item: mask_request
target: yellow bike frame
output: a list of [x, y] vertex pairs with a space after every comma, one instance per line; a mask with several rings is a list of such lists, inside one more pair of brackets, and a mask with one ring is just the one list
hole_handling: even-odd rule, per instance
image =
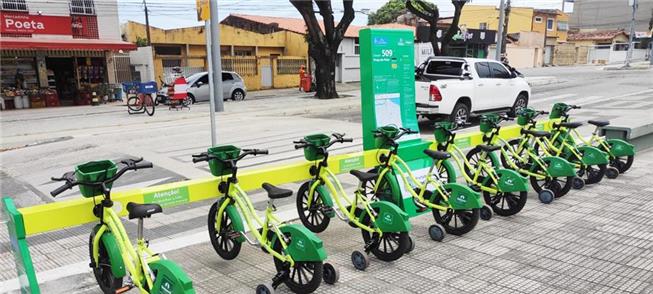
[[482, 171], [486, 172], [493, 183], [498, 187], [498, 179], [496, 176], [494, 168], [486, 162], [487, 153], [483, 153], [479, 162], [479, 166], [476, 169], [472, 178], [464, 171], [465, 166], [470, 170], [474, 170], [474, 168], [471, 164], [466, 158], [462, 150], [453, 144], [449, 144], [447, 150], [452, 156], [457, 166], [464, 178], [468, 183], [472, 183], [478, 185], [481, 191], [484, 191], [489, 193], [494, 194], [498, 193], [498, 189], [487, 187], [478, 182], [478, 179]]
[[153, 285], [153, 278], [148, 264], [160, 260], [160, 257], [151, 251], [143, 238], [137, 240], [136, 248], [134, 248], [130, 241], [120, 218], [116, 212], [110, 207], [103, 207], [103, 221], [93, 240], [93, 256], [96, 266], [99, 260], [99, 245], [102, 236], [107, 230], [113, 234], [116, 239], [122, 259], [135, 287], [139, 289], [141, 293], [149, 293], [148, 289], [152, 289]]
[[[285, 252], [288, 247], [283, 233], [278, 228], [283, 225], [282, 221], [276, 217], [273, 213], [275, 209], [272, 205], [268, 205], [265, 211], [265, 219], [263, 220], [256, 214], [252, 203], [244, 190], [240, 187], [238, 183], [231, 183], [226, 197], [219, 208], [216, 220], [216, 231], [220, 231], [222, 218], [225, 208], [233, 202], [237, 209], [244, 219], [249, 230], [264, 249], [276, 258], [282, 261], [289, 263], [291, 267], [294, 266], [294, 260], [288, 255], [275, 251], [272, 247], [272, 241], [267, 237], [271, 227]], [[260, 234], [255, 224], [262, 228]], [[244, 237], [246, 232], [240, 232]]]
[[[550, 156], [560, 156], [566, 147], [576, 158], [581, 159], [583, 156], [576, 151], [576, 146], [569, 144], [566, 140], [562, 139], [562, 145], [558, 148], [553, 142], [560, 136], [560, 132], [556, 132], [551, 139], [545, 137], [540, 139], [541, 138], [534, 138], [534, 144], [538, 144], [541, 150], [545, 155]], [[581, 165], [577, 163], [571, 162], [577, 169], [581, 167]], [[566, 136], [571, 136], [568, 132]], [[549, 151], [550, 149], [553, 153]]]
[[[436, 190], [435, 192], [439, 193], [444, 198], [444, 202], [448, 202], [449, 196], [441, 183], [437, 174], [435, 175], [436, 179], [434, 179], [433, 171], [437, 164], [433, 164], [429, 169], [425, 178], [424, 182], [420, 182], [414, 175], [405, 161], [398, 156], [391, 152], [387, 151], [389, 154], [388, 164], [381, 171], [378, 176], [378, 179], [382, 179], [387, 173], [393, 170], [400, 175], [405, 187], [412, 187], [411, 182], [421, 190], [418, 194], [412, 189], [407, 189], [412, 197], [416, 198], [421, 204], [433, 209], [445, 211], [449, 208], [447, 207], [438, 205], [426, 200], [424, 196], [430, 183]], [[381, 180], [377, 180], [374, 187], [376, 191]]]
[[[509, 154], [518, 159], [520, 163], [527, 163], [531, 157], [541, 170], [545, 171], [548, 169], [539, 156], [530, 151], [531, 150], [524, 145], [528, 144], [532, 144], [534, 138], [529, 139], [523, 138], [520, 139], [520, 143], [517, 148], [517, 151], [504, 139], [497, 136], [493, 143], [498, 141], [502, 146], [500, 151], [504, 158], [508, 158]], [[512, 160], [510, 160], [509, 163], [511, 169], [518, 171], [523, 174], [537, 178], [539, 180], [546, 179], [546, 175], [543, 175], [538, 173], [534, 173], [529, 170], [523, 169], [518, 167], [516, 163]], [[522, 156], [516, 152], [520, 150], [525, 150], [526, 152], [525, 156]], [[505, 151], [507, 147], [508, 151]]]
[[[370, 217], [370, 223], [375, 223], [376, 219], [375, 212], [371, 207], [367, 198], [361, 193], [360, 189], [356, 189], [353, 202], [348, 196], [341, 183], [333, 172], [327, 167], [320, 168], [319, 181], [314, 181], [309, 189], [309, 199], [306, 201], [309, 208], [313, 202], [312, 195], [315, 195], [316, 189], [323, 183], [328, 189], [340, 211], [347, 214], [349, 221], [353, 223], [360, 228], [371, 233], [378, 233], [380, 238], [383, 234], [379, 228], [367, 226], [360, 221], [355, 214], [356, 209], [360, 203], [364, 210]], [[347, 210], [346, 205], [350, 206], [350, 210]], [[342, 199], [347, 203], [343, 204]], [[375, 192], [377, 187], [375, 185]]]

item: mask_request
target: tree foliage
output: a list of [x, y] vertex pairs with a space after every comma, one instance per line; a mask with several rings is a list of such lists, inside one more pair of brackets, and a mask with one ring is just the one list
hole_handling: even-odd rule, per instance
[[369, 14], [368, 19], [368, 25], [394, 23], [398, 16], [402, 14], [406, 8], [405, 1], [403, 0], [390, 0], [381, 7], [376, 11]]
[[437, 30], [437, 24], [440, 16], [438, 7], [429, 2], [422, 0], [406, 0], [406, 8], [414, 14], [428, 22], [430, 27], [429, 36], [429, 40], [433, 48], [433, 54], [437, 56], [447, 54], [449, 44], [452, 38], [458, 30], [459, 21], [463, 6], [471, 0], [453, 0], [451, 1], [455, 8], [452, 23], [447, 30], [441, 40], [441, 44], [438, 44], [436, 36]]

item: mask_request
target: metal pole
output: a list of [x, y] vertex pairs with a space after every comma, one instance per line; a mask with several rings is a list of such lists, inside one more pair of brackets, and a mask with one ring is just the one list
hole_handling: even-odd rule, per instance
[[503, 37], [505, 10], [505, 4], [504, 0], [500, 0], [500, 7], [499, 9], [500, 11], [498, 29], [498, 38], [496, 46], [495, 55], [495, 60], [500, 61], [501, 59], [501, 49], [503, 45]]
[[[206, 50], [206, 56], [208, 69], [209, 85], [205, 85], [211, 88], [214, 84], [214, 78], [212, 74], [213, 70], [212, 65], [211, 42], [210, 44], [211, 37], [210, 24], [211, 20], [206, 20], [204, 32], [205, 32]], [[215, 96], [213, 91], [209, 91], [210, 97], [210, 111], [211, 133], [211, 146], [217, 146], [217, 136], [215, 122]]]
[[633, 48], [633, 42], [635, 33], [635, 29], [636, 13], [638, 6], [638, 0], [632, 0], [632, 16], [630, 28], [629, 43], [627, 55], [625, 63], [625, 67], [629, 67], [632, 58]]
[[211, 49], [213, 85], [211, 84], [214, 95], [214, 109], [216, 112], [220, 112], [224, 111], [223, 98], [222, 75], [221, 55], [220, 40], [220, 28], [218, 10], [218, 0], [210, 0], [210, 14], [211, 16], [210, 29], [211, 41], [210, 39]]
[[143, 0], [144, 9], [145, 13], [146, 29], [147, 45], [150, 46], [151, 46], [150, 28], [149, 21], [149, 12], [147, 6], [146, 0]]
[[564, 14], [565, 10], [565, 4], [566, 0], [562, 0], [562, 10], [561, 10]]

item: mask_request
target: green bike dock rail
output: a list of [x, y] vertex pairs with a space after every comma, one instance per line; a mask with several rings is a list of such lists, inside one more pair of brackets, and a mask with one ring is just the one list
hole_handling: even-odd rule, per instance
[[[30, 254], [26, 238], [37, 234], [59, 230], [97, 221], [96, 217], [92, 214], [93, 198], [84, 198], [80, 195], [78, 199], [62, 201], [22, 208], [16, 208], [12, 199], [8, 197], [2, 198], [2, 212], [8, 216], [7, 225], [13, 253], [15, 257], [17, 273], [22, 293], [40, 293], [38, 282]], [[112, 199], [120, 216], [126, 216], [128, 212], [124, 208], [128, 202], [143, 203], [157, 203], [165, 207], [169, 207], [221, 197], [218, 188], [219, 178], [209, 177], [200, 179], [190, 180], [125, 191], [112, 192]], [[312, 163], [305, 161], [282, 165], [243, 171], [239, 174], [239, 181], [244, 191], [258, 190], [263, 182], [269, 182], [276, 185], [298, 182], [310, 179], [309, 169]], [[346, 173], [353, 169], [368, 169], [378, 165], [377, 156], [381, 150], [375, 149], [348, 154], [334, 155], [329, 158], [329, 165], [338, 174]], [[418, 160], [431, 160], [422, 152], [426, 148], [435, 149], [435, 142], [431, 140], [414, 140], [400, 143], [399, 154], [406, 162]], [[458, 133], [454, 143], [461, 148], [468, 148], [482, 143], [482, 132]], [[500, 136], [505, 139], [511, 139], [520, 136], [518, 124], [501, 128]], [[550, 129], [551, 121], [538, 122], [538, 129]], [[414, 211], [406, 211], [412, 217], [418, 214]]]

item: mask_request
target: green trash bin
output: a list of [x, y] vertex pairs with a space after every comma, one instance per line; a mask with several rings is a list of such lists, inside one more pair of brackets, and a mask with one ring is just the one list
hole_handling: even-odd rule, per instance
[[[232, 145], [223, 145], [221, 146], [212, 147], [208, 149], [208, 153], [222, 160], [236, 159], [240, 154], [241, 149]], [[227, 165], [221, 161], [217, 159], [209, 159], [209, 167], [212, 174], [217, 177], [227, 175], [232, 173], [232, 167]]]
[[[114, 176], [118, 170], [116, 166], [111, 160], [103, 160], [99, 161], [92, 161], [76, 166], [75, 171], [76, 180], [79, 182], [96, 182], [108, 179]], [[85, 197], [92, 197], [103, 194], [102, 188], [98, 186], [79, 185], [80, 192]], [[112, 187], [112, 183], [107, 183], [106, 187], [110, 189]]]

